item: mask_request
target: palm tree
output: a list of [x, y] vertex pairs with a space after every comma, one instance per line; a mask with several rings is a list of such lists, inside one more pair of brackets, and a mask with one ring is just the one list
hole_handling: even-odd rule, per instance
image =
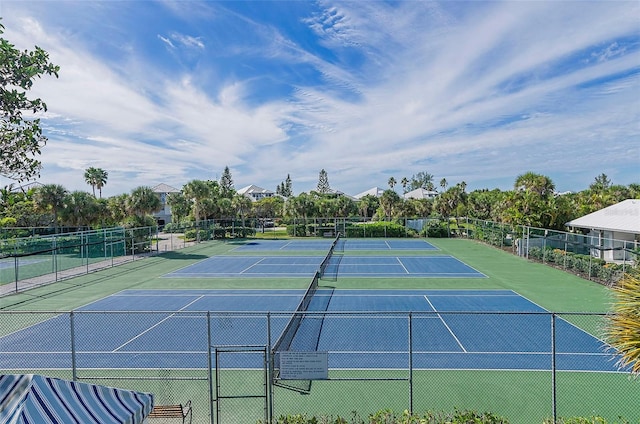
[[394, 177], [390, 177], [388, 181], [388, 185], [389, 185], [392, 190], [397, 183], [396, 179]]
[[141, 186], [133, 189], [127, 200], [127, 210], [137, 217], [142, 218], [146, 215], [159, 210], [162, 206], [161, 202], [158, 196], [154, 193], [152, 188], [147, 186]]
[[42, 212], [53, 212], [53, 222], [56, 234], [58, 231], [58, 215], [60, 210], [64, 207], [64, 203], [67, 191], [62, 185], [52, 184], [46, 184], [37, 189], [34, 196], [34, 202], [37, 209]]
[[440, 187], [442, 188], [443, 192], [446, 191], [446, 186], [447, 188], [448, 183], [445, 177], [440, 180]]
[[380, 198], [380, 205], [384, 211], [385, 217], [392, 218], [393, 212], [398, 206], [402, 201], [399, 195], [394, 191], [389, 189], [390, 190], [385, 190]]
[[407, 177], [403, 177], [401, 181], [401, 183], [403, 190], [403, 194], [407, 193], [407, 187], [409, 183], [409, 179], [408, 181]]
[[98, 204], [98, 200], [89, 193], [82, 191], [74, 191], [66, 196], [64, 208], [61, 212], [61, 217], [65, 225], [76, 227], [89, 227], [100, 219]]
[[196, 221], [196, 226], [198, 225], [204, 200], [210, 197], [211, 193], [211, 186], [206, 181], [198, 180], [193, 180], [183, 186], [183, 191], [184, 195], [192, 204], [194, 217]]
[[92, 186], [94, 198], [95, 196], [95, 189], [98, 188], [100, 197], [101, 199], [101, 191], [102, 187], [106, 184], [108, 176], [108, 172], [100, 168], [91, 167], [85, 170], [84, 176], [86, 183]]
[[247, 213], [251, 211], [252, 202], [250, 198], [244, 195], [236, 193], [232, 199], [232, 207], [234, 208], [236, 216], [239, 215], [242, 220], [242, 226], [245, 227], [245, 217]]
[[618, 364], [621, 368], [630, 367], [631, 373], [637, 377], [640, 373], [640, 316], [638, 312], [640, 309], [640, 279], [630, 274], [626, 274], [614, 289], [616, 298], [613, 308], [613, 313], [607, 316], [608, 323], [606, 330], [606, 338], [608, 343], [617, 350], [617, 352], [621, 357]]

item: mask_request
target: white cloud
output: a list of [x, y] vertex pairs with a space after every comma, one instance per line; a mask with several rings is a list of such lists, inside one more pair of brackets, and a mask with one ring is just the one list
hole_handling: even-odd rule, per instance
[[[13, 18], [6, 37], [27, 49], [36, 43], [50, 52], [52, 61], [61, 66], [60, 79], [46, 78], [36, 81], [34, 93], [46, 100], [50, 111], [45, 122], [50, 141], [43, 154], [44, 176], [70, 187], [87, 189], [80, 177], [87, 166], [98, 166], [110, 171], [105, 195], [127, 192], [136, 185], [163, 182], [178, 186], [193, 178], [215, 178], [227, 164], [232, 168], [237, 186], [252, 183], [272, 189], [290, 173], [297, 192], [315, 187], [320, 168], [327, 169], [332, 186], [348, 192], [356, 192], [425, 170], [451, 182], [460, 177], [471, 185], [498, 179], [511, 180], [528, 167], [538, 172], [589, 172], [596, 175], [621, 164], [629, 169], [639, 158], [640, 85], [637, 74], [638, 54], [618, 39], [638, 38], [637, 3], [611, 2], [508, 2], [500, 3], [414, 2], [321, 2], [318, 12], [300, 19], [318, 39], [295, 39], [284, 23], [228, 11], [224, 16], [237, 21], [252, 40], [222, 39], [215, 25], [221, 22], [212, 4], [198, 3], [204, 14], [188, 15], [175, 3], [162, 3], [175, 14], [149, 31], [156, 45], [167, 45], [154, 56], [141, 50], [147, 39], [133, 39], [110, 57], [71, 30], [59, 31], [47, 20]], [[269, 85], [255, 83], [261, 79], [289, 89], [263, 96]], [[96, 31], [108, 38], [109, 28], [96, 27]], [[186, 64], [179, 59], [182, 50], [189, 56]], [[213, 45], [226, 45], [224, 52], [214, 50]], [[202, 24], [205, 15], [212, 27]], [[162, 51], [172, 61], [163, 61]]]

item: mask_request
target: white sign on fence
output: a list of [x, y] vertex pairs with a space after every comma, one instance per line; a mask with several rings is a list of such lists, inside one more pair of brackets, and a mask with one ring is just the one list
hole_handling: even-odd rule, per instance
[[280, 371], [279, 378], [285, 380], [321, 380], [328, 379], [328, 352], [306, 352], [284, 351], [280, 353]]

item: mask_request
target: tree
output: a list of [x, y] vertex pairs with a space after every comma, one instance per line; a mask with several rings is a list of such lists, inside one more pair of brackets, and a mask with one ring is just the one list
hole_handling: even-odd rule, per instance
[[403, 190], [403, 194], [407, 193], [407, 187], [409, 183], [409, 180], [405, 177], [403, 177], [401, 181], [401, 183]]
[[373, 216], [380, 205], [380, 201], [379, 198], [370, 194], [367, 194], [361, 198], [358, 202], [358, 210], [361, 216], [367, 218]]
[[446, 190], [448, 183], [446, 179], [447, 178], [442, 178], [439, 184], [443, 191], [447, 191]]
[[594, 182], [589, 186], [589, 189], [595, 192], [599, 192], [601, 193], [605, 191], [611, 187], [611, 181], [606, 174], [603, 173], [596, 177]]
[[220, 186], [221, 192], [222, 197], [232, 198], [236, 191], [235, 190], [233, 181], [230, 170], [228, 166], [226, 166], [220, 179]]
[[64, 207], [61, 212], [61, 218], [65, 225], [76, 227], [89, 227], [94, 223], [98, 222], [101, 216], [100, 215], [97, 201], [95, 197], [88, 193], [83, 191], [74, 191], [66, 196], [64, 200]]
[[84, 174], [85, 182], [91, 186], [93, 190], [93, 194], [95, 198], [95, 189], [98, 188], [100, 197], [101, 199], [101, 191], [102, 187], [106, 184], [108, 176], [108, 172], [100, 168], [89, 167], [91, 168], [86, 169]]
[[426, 190], [433, 191], [435, 187], [433, 180], [433, 175], [422, 171], [418, 173], [413, 175], [410, 181], [410, 191], [417, 189], [422, 188]]
[[140, 186], [132, 190], [132, 191], [127, 200], [127, 210], [138, 218], [143, 218], [147, 215], [159, 210], [162, 206], [161, 202], [158, 196], [154, 193], [152, 188], [147, 186]]
[[172, 219], [173, 222], [179, 222], [188, 216], [191, 210], [191, 204], [185, 197], [182, 192], [174, 192], [167, 195], [166, 201], [171, 209]]
[[[26, 92], [31, 89], [35, 78], [46, 74], [58, 76], [59, 67], [50, 63], [48, 53], [42, 49], [36, 46], [34, 51], [19, 51], [4, 38], [0, 38], [0, 143], [3, 147], [0, 151], [0, 174], [19, 181], [24, 181], [38, 176], [42, 164], [35, 157], [41, 153], [41, 148], [47, 143], [47, 138], [43, 135], [39, 119], [28, 119], [23, 116], [23, 112], [28, 112], [34, 114], [47, 111], [47, 106], [40, 98], [32, 99], [27, 98]], [[0, 34], [4, 34], [4, 26], [0, 24]]]
[[317, 186], [317, 192], [321, 194], [325, 194], [330, 192], [330, 187], [328, 179], [328, 175], [325, 169], [321, 169]]
[[211, 196], [212, 189], [211, 185], [204, 181], [200, 180], [193, 180], [183, 186], [183, 191], [184, 195], [191, 203], [194, 217], [197, 225], [200, 219], [203, 202]]
[[283, 181], [282, 189], [280, 194], [285, 197], [289, 197], [293, 195], [292, 188], [292, 181], [289, 174], [287, 174], [287, 176], [284, 182]]
[[389, 218], [393, 216], [394, 209], [398, 207], [402, 200], [398, 194], [394, 190], [389, 189], [384, 191], [380, 198], [380, 207], [383, 209], [385, 217]]
[[630, 274], [626, 274], [614, 289], [615, 295], [615, 300], [612, 313], [607, 316], [606, 340], [611, 346], [615, 348], [620, 356], [618, 366], [622, 368], [630, 367], [631, 373], [637, 377], [640, 373], [640, 312], [640, 279], [636, 276]]
[[60, 211], [64, 206], [65, 197], [67, 194], [67, 190], [62, 185], [52, 184], [48, 184], [42, 186], [37, 189], [34, 195], [34, 203], [37, 210], [47, 213], [51, 212], [53, 215], [53, 222], [56, 233], [58, 228], [58, 216]]
[[390, 177], [388, 181], [389, 188], [390, 187], [393, 191], [393, 189], [397, 183], [396, 179], [394, 177]]

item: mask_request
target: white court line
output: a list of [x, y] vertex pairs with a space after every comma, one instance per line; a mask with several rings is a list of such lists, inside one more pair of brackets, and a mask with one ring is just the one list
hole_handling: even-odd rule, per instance
[[404, 270], [406, 274], [410, 274], [410, 273], [404, 265], [401, 260], [400, 257], [396, 257], [397, 262], [399, 263]]
[[456, 336], [454, 333], [444, 320], [440, 314], [439, 314], [426, 295], [425, 294], [424, 298], [429, 304], [430, 306], [440, 319], [441, 321], [464, 352], [467, 353], [467, 351], [460, 341]]
[[242, 274], [246, 272], [252, 268], [259, 264], [267, 258], [263, 257], [262, 258], [247, 267], [239, 272], [238, 274]]
[[[128, 344], [140, 337], [161, 324], [176, 315], [173, 313], [168, 316], [147, 329], [113, 350], [112, 351], [113, 354]], [[202, 295], [192, 301], [175, 312], [179, 312], [183, 310], [198, 301], [205, 297]]]

